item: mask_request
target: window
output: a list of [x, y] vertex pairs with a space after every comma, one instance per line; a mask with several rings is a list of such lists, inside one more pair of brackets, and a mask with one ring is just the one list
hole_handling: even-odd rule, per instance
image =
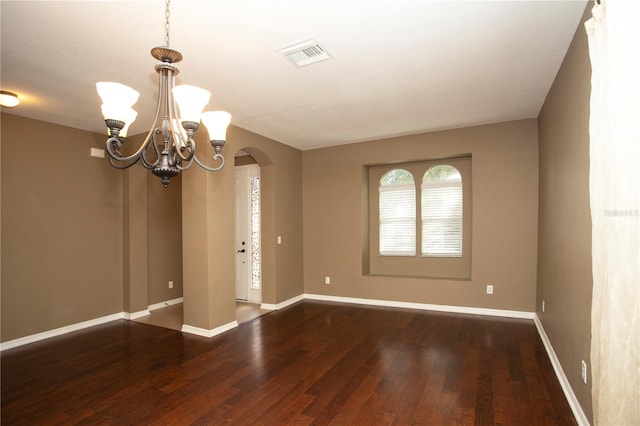
[[405, 169], [395, 169], [386, 173], [380, 181], [379, 190], [379, 211], [380, 255], [386, 255], [414, 256], [416, 252], [416, 193], [413, 175]]
[[250, 176], [250, 238], [251, 242], [250, 246], [251, 254], [251, 289], [259, 290], [261, 287], [261, 249], [260, 245], [261, 235], [261, 228], [260, 219], [261, 215], [260, 198], [260, 176]]
[[462, 187], [462, 178], [460, 173], [455, 167], [448, 165], [439, 165], [431, 168], [424, 174], [421, 187], [422, 237], [421, 252], [423, 256], [462, 257], [463, 206]]
[[471, 279], [471, 156], [450, 159], [415, 162], [393, 165], [371, 166], [367, 168], [368, 178], [369, 232], [363, 243], [364, 274], [461, 279]]

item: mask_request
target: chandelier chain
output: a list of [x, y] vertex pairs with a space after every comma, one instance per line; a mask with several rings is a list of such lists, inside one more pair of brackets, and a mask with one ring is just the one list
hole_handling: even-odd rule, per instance
[[165, 11], [165, 44], [168, 48], [170, 45], [170, 40], [169, 35], [170, 25], [169, 21], [170, 17], [170, 0], [166, 0]]

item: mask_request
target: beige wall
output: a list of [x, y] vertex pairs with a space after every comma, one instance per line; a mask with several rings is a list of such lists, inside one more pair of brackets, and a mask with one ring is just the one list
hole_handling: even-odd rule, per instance
[[[243, 150], [250, 153], [260, 166], [262, 189], [261, 197], [262, 217], [262, 303], [276, 304], [303, 293], [302, 253], [302, 153], [298, 150], [233, 126], [228, 131], [224, 153], [229, 163], [222, 171], [205, 175], [196, 169], [183, 174], [182, 196], [184, 267], [184, 304], [185, 324], [204, 329], [210, 330], [235, 320], [235, 264], [234, 212], [235, 188], [233, 157], [238, 151]], [[209, 143], [199, 135], [198, 145], [202, 146]], [[282, 245], [275, 244], [277, 235], [282, 236]]]
[[[263, 303], [278, 304], [303, 293], [303, 273], [302, 252], [303, 248], [302, 181], [302, 152], [288, 146], [237, 127], [231, 127], [227, 137], [229, 146], [225, 148], [231, 157], [240, 150], [248, 151], [260, 166], [261, 180], [262, 237]], [[277, 236], [281, 236], [281, 244], [277, 245]]]
[[[103, 147], [105, 136], [2, 113], [2, 342], [120, 312], [137, 312], [152, 304], [183, 296], [182, 252], [183, 178], [174, 178], [168, 189], [164, 189], [157, 178], [139, 166], [123, 171], [112, 169], [105, 160], [89, 157], [89, 147]], [[231, 127], [224, 152], [228, 162], [223, 172], [204, 174], [197, 167], [182, 176], [193, 176], [187, 185], [197, 185], [188, 196], [202, 199], [207, 209], [187, 213], [184, 222], [193, 235], [185, 247], [186, 258], [204, 258], [205, 272], [197, 268], [184, 273], [195, 283], [206, 277], [206, 288], [192, 287], [191, 299], [192, 310], [184, 313], [196, 327], [212, 328], [234, 320], [234, 197], [233, 156], [241, 149], [251, 152], [261, 165], [262, 187], [263, 303], [276, 304], [303, 293], [302, 255], [302, 155], [300, 151], [244, 130]], [[282, 236], [283, 245], [276, 245], [276, 235]], [[168, 280], [174, 280], [174, 290], [168, 290]], [[199, 146], [209, 143], [200, 138]], [[204, 300], [201, 311], [196, 305]]]
[[108, 166], [105, 161], [89, 156], [90, 147], [102, 147], [105, 136], [3, 113], [1, 117], [1, 171], [2, 225], [1, 234], [2, 342], [123, 311], [122, 248], [122, 174]]
[[[585, 385], [581, 380], [581, 360], [585, 360], [590, 366], [590, 327], [592, 279], [591, 266], [591, 231], [589, 189], [589, 123], [590, 67], [586, 34], [582, 25], [580, 25], [539, 116], [540, 172], [539, 229], [537, 311], [566, 375], [587, 417], [592, 418], [590, 384]], [[587, 19], [591, 5], [587, 5], [583, 22]], [[546, 312], [541, 312], [543, 300]]]
[[[147, 172], [142, 166], [136, 165], [121, 171], [123, 182], [123, 212], [122, 216], [123, 224], [123, 304], [124, 312], [131, 313], [138, 313], [147, 309], [149, 292], [148, 285], [148, 229], [147, 212], [148, 206], [147, 189]], [[128, 139], [127, 143], [134, 142]]]
[[[183, 296], [182, 261], [182, 217], [181, 196], [182, 178], [180, 174], [172, 179], [168, 187], [164, 188], [160, 179], [147, 171], [147, 200], [148, 208], [147, 215], [148, 229], [154, 230], [148, 234], [148, 304], [150, 305], [178, 298]], [[173, 280], [173, 288], [169, 289], [168, 282]]]
[[[538, 166], [537, 121], [532, 119], [367, 142], [307, 151], [303, 152], [304, 228], [304, 262], [305, 292], [338, 296], [523, 311], [535, 311], [538, 191]], [[455, 157], [468, 154], [472, 155], [473, 189], [473, 204], [472, 265], [471, 280], [455, 280], [369, 276], [363, 274], [362, 247], [366, 234], [363, 230], [366, 225], [366, 174], [362, 171], [368, 165]], [[486, 295], [486, 284], [494, 284], [495, 295]], [[331, 276], [331, 285], [324, 285], [324, 276]]]

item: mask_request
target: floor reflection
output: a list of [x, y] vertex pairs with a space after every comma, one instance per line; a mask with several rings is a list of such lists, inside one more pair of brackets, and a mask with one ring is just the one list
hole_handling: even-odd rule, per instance
[[[151, 311], [150, 315], [138, 318], [131, 321], [181, 331], [183, 322], [183, 304], [180, 303]], [[245, 323], [272, 311], [260, 309], [260, 304], [256, 304], [238, 301], [236, 301], [236, 319], [239, 324]]]

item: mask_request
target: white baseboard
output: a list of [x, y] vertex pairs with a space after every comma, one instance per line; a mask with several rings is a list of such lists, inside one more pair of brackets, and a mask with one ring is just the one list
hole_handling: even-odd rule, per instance
[[541, 322], [536, 313], [534, 318], [534, 322], [543, 343], [560, 384], [575, 417], [580, 426], [590, 426], [589, 422], [564, 372]]
[[57, 336], [90, 327], [125, 318], [125, 312], [121, 312], [119, 313], [113, 314], [90, 320], [74, 324], [35, 334], [0, 343], [0, 351], [2, 351]]
[[239, 326], [238, 322], [234, 320], [234, 321], [228, 323], [218, 327], [210, 330], [183, 324], [181, 331], [186, 333], [193, 334], [201, 336], [210, 338], [225, 332]]
[[158, 303], [154, 304], [148, 306], [148, 310], [151, 311], [163, 308], [177, 304], [182, 303], [183, 303], [183, 297], [178, 297], [180, 298], [177, 298]]
[[277, 310], [282, 309], [300, 301], [301, 301], [305, 298], [305, 294], [301, 294], [285, 301], [277, 304], [267, 304], [265, 303], [261, 304], [260, 309], [271, 310]]
[[275, 304], [271, 304], [263, 303], [260, 305], [260, 309], [269, 310], [277, 310], [277, 305]]
[[147, 309], [133, 313], [129, 313], [125, 312], [123, 314], [124, 319], [130, 320], [134, 320], [142, 317], [150, 315], [150, 311]]
[[128, 320], [133, 320], [150, 315], [151, 311], [163, 308], [177, 304], [183, 302], [183, 298], [181, 297], [179, 298], [173, 299], [155, 304], [149, 305], [147, 309], [140, 311], [132, 313], [124, 312], [124, 318]]
[[527, 319], [534, 319], [536, 313], [532, 312], [506, 310], [483, 308], [429, 304], [372, 299], [368, 299], [334, 296], [314, 294], [304, 294], [304, 299], [313, 300], [358, 304], [376, 306], [392, 307], [410, 309], [456, 313], [514, 318]]

